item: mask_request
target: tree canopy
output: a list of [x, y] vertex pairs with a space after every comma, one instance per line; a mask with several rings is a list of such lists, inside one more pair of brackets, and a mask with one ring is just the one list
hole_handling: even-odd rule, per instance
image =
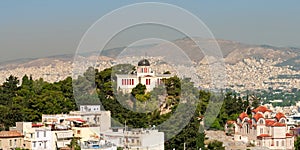
[[[220, 106], [221, 109], [215, 120], [211, 119], [207, 116], [206, 121], [211, 124], [210, 129], [222, 129], [227, 120], [235, 120], [238, 114], [249, 109], [251, 104], [249, 103], [248, 99], [244, 100], [231, 93], [227, 93], [223, 95], [218, 95], [212, 92], [197, 89], [189, 79], [181, 79], [176, 76], [167, 79], [163, 79], [163, 86], [159, 86], [150, 92], [146, 92], [146, 85], [139, 84], [128, 94], [120, 93], [116, 87], [116, 73], [132, 73], [136, 69], [131, 65], [126, 64], [124, 65], [119, 65], [100, 71], [91, 67], [82, 75], [75, 79], [69, 77], [58, 82], [52, 83], [45, 82], [42, 78], [34, 81], [31, 76], [25, 75], [20, 82], [18, 78], [10, 75], [0, 87], [0, 130], [7, 130], [10, 126], [14, 126], [16, 121], [21, 121], [40, 122], [42, 114], [57, 114], [66, 113], [77, 109], [77, 105], [82, 104], [101, 104], [102, 110], [111, 110], [112, 122], [112, 126], [123, 126], [126, 121], [127, 126], [134, 128], [147, 128], [154, 125], [160, 127], [160, 125], [171, 117], [184, 118], [170, 123], [170, 128], [167, 129], [171, 132], [175, 132], [176, 128], [171, 127], [179, 125], [185, 121], [186, 125], [176, 136], [172, 137], [167, 132], [165, 136], [170, 140], [165, 142], [165, 149], [183, 149], [184, 142], [187, 149], [204, 148], [204, 135], [205, 137], [204, 126], [200, 126], [199, 117], [204, 115], [206, 111], [216, 111], [213, 109], [208, 108], [208, 104], [214, 104], [210, 106]], [[211, 144], [212, 147], [217, 147], [221, 144], [216, 142]], [[251, 105], [258, 105], [254, 103]]]

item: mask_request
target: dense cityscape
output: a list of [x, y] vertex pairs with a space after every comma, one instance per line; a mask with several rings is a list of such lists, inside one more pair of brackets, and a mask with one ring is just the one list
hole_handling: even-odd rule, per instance
[[105, 2], [96, 0], [84, 1], [60, 0], [44, 1], [33, 0], [25, 1], [1, 1], [0, 8], [0, 136], [0, 150], [300, 150], [300, 32], [299, 27], [300, 1], [253, 0], [249, 1], [155, 1], [151, 2], [130, 0]]

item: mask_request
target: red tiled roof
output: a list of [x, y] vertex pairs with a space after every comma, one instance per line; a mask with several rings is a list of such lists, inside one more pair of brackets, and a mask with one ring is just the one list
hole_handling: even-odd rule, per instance
[[23, 136], [20, 132], [16, 131], [1, 131], [0, 134], [0, 138], [4, 138], [17, 137], [22, 137]]
[[269, 112], [273, 112], [266, 107], [264, 106], [260, 106], [255, 109], [251, 111], [256, 113], [259, 112], [260, 112], [264, 113], [268, 111]]
[[245, 112], [242, 112], [239, 116], [239, 117], [242, 121], [245, 117], [249, 117], [248, 116]]
[[262, 134], [257, 137], [271, 137], [271, 135], [267, 134]]
[[285, 124], [277, 122], [272, 125], [273, 126], [280, 127], [285, 126]]
[[252, 124], [252, 120], [246, 120], [246, 122], [248, 122], [251, 126]]
[[286, 136], [294, 136], [292, 134], [288, 133], [286, 133]]
[[270, 126], [274, 127], [274, 126], [278, 127], [285, 126], [285, 124], [277, 122], [274, 120], [268, 120], [270, 119], [266, 120], [266, 126]]
[[263, 118], [264, 118], [262, 114], [261, 113], [257, 113], [252, 117], [256, 120], [254, 121], [258, 121], [258, 119]]
[[232, 120], [229, 120], [225, 123], [229, 124], [233, 124], [236, 123], [236, 122]]
[[267, 119], [266, 121], [265, 119], [266, 125], [267, 126], [272, 126], [275, 122], [275, 120], [273, 120]]
[[284, 114], [280, 112], [278, 113], [277, 113], [275, 117], [278, 121], [282, 118], [286, 118]]

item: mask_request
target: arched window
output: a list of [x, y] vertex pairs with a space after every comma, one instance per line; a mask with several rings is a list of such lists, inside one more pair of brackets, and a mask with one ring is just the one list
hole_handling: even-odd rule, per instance
[[264, 121], [261, 119], [259, 122], [259, 124], [264, 124]]

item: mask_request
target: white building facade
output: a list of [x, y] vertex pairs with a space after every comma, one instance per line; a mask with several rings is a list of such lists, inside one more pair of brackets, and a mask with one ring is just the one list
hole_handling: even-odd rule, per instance
[[43, 125], [38, 124], [34, 124], [31, 122], [16, 122], [16, 127], [13, 127], [9, 129], [11, 130], [15, 130], [21, 132], [24, 136], [24, 146], [26, 149], [39, 150], [52, 150], [53, 148], [53, 147], [52, 143], [54, 142], [53, 139], [52, 135], [51, 128], [47, 127], [43, 127]]
[[157, 130], [139, 129], [133, 129], [129, 131], [128, 131], [123, 128], [113, 128], [109, 131], [103, 132], [101, 136], [105, 138], [105, 140], [109, 141], [119, 147], [122, 147], [129, 150], [163, 150], [164, 148], [164, 133]]
[[123, 92], [127, 93], [131, 92], [131, 91], [136, 85], [140, 83], [146, 86], [147, 91], [149, 91], [153, 90], [153, 88], [161, 84], [162, 83], [162, 79], [166, 78], [170, 78], [172, 76], [169, 74], [156, 74], [152, 69], [150, 66], [150, 62], [146, 59], [144, 59], [140, 61], [139, 60], [138, 65], [136, 71], [136, 73], [132, 74], [116, 74], [117, 80], [117, 90], [123, 91]]

